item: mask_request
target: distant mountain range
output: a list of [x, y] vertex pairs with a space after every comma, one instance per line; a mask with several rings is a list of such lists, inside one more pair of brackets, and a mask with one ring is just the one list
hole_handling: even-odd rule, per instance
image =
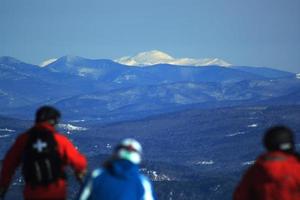
[[[227, 67], [225, 66], [229, 66], [233, 65], [221, 59], [217, 58], [204, 58], [200, 59], [190, 58], [175, 58], [164, 52], [162, 52], [157, 50], [153, 50], [151, 51], [138, 53], [137, 55], [133, 56], [125, 56], [114, 60], [115, 62], [129, 66], [135, 66], [144, 67], [159, 64], [168, 64], [184, 66], [202, 66], [215, 65]], [[58, 59], [57, 58], [54, 58], [43, 61], [40, 65], [42, 67], [49, 65], [49, 64], [54, 62]]]
[[[11, 57], [0, 57], [0, 114], [29, 118], [37, 107], [44, 104], [52, 104], [63, 110], [64, 116], [71, 119], [100, 119], [104, 121], [112, 121], [125, 120], [194, 107], [207, 108], [260, 103], [285, 104], [299, 104], [299, 99], [300, 83], [299, 76], [293, 73], [262, 67], [234, 66], [229, 64], [201, 66], [197, 65], [177, 65], [183, 60], [173, 58], [168, 55], [158, 51], [142, 53], [134, 57], [127, 58], [135, 61], [138, 66], [131, 66], [120, 63], [126, 63], [124, 58], [119, 60], [118, 62], [106, 59], [88, 59], [76, 56], [66, 56], [53, 60], [42, 67], [23, 62]], [[159, 58], [166, 63], [159, 64]], [[213, 63], [212, 60], [217, 60], [213, 59], [206, 63]], [[148, 63], [153, 65], [144, 65]]]
[[[220, 59], [208, 59], [174, 58], [162, 52], [153, 51], [115, 60], [101, 59], [90, 59], [74, 56], [66, 56], [44, 62], [43, 67], [26, 63], [11, 57], [0, 57], [0, 153], [2, 157], [17, 135], [32, 125], [32, 118], [37, 107], [46, 104], [54, 105], [62, 111], [64, 121], [56, 128], [68, 136], [88, 158], [91, 169], [99, 166], [119, 140], [125, 137], [133, 137], [139, 140], [144, 148], [144, 159], [142, 171], [152, 178], [159, 199], [231, 199], [233, 191], [242, 173], [262, 151], [261, 137], [266, 128], [278, 124], [285, 124], [293, 129], [298, 138], [300, 129], [299, 122], [300, 112], [300, 75], [288, 72], [262, 67], [236, 66]], [[22, 181], [17, 174], [7, 195], [9, 199], [21, 199]], [[71, 177], [69, 196], [74, 197], [79, 188]]]

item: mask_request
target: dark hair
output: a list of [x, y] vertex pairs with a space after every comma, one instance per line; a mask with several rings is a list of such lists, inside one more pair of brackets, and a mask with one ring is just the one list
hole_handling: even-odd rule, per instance
[[57, 124], [61, 116], [60, 112], [55, 108], [51, 106], [42, 106], [36, 111], [36, 115], [35, 122], [38, 123], [42, 122], [49, 121], [54, 125]]
[[265, 134], [263, 139], [263, 143], [267, 150], [270, 151], [274, 151], [278, 150], [286, 152], [293, 153], [295, 150], [294, 138], [294, 134], [292, 130], [289, 128], [285, 126], [275, 126], [270, 128], [265, 132]]

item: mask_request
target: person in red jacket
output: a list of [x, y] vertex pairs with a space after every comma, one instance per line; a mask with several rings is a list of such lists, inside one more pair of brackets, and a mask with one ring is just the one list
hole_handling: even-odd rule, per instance
[[21, 164], [22, 166], [23, 177], [25, 178], [25, 184], [23, 194], [25, 199], [47, 199], [51, 200], [58, 199], [62, 200], [66, 198], [67, 195], [66, 180], [64, 169], [67, 165], [71, 166], [74, 170], [78, 178], [83, 178], [87, 167], [87, 163], [86, 159], [74, 146], [67, 137], [59, 133], [55, 129], [55, 125], [57, 125], [60, 117], [60, 112], [56, 109], [50, 106], [43, 106], [37, 110], [35, 123], [33, 127], [24, 133], [18, 136], [15, 142], [8, 151], [4, 159], [0, 176], [0, 198], [3, 198], [17, 167]]
[[234, 200], [300, 200], [300, 168], [299, 157], [295, 150], [294, 138], [292, 130], [284, 126], [275, 126], [277, 127], [272, 127], [266, 131], [263, 142], [267, 150], [263, 155], [259, 156], [254, 165], [249, 168], [244, 175], [241, 181], [237, 187], [233, 195]]

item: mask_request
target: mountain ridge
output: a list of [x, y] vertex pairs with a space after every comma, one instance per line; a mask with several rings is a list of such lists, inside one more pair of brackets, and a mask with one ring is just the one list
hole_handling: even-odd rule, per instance
[[276, 101], [286, 103], [284, 96], [294, 96], [289, 104], [294, 102], [298, 104], [298, 96], [293, 95], [300, 87], [300, 80], [296, 78], [296, 74], [273, 69], [242, 66], [223, 67], [215, 65], [199, 67], [189, 66], [180, 66], [169, 64], [158, 64], [146, 67], [135, 67], [123, 65], [108, 59], [88, 59], [76, 56], [64, 56], [44, 67], [28, 64], [10, 57], [0, 57], [0, 113], [12, 115], [32, 111], [37, 107], [44, 104], [49, 104], [57, 106], [61, 109], [66, 111], [66, 116], [79, 118], [81, 113], [83, 118], [106, 118], [103, 120], [125, 120], [132, 117], [139, 117], [181, 109], [188, 108], [202, 104], [206, 107], [214, 107], [247, 104], [262, 101], [269, 102]]

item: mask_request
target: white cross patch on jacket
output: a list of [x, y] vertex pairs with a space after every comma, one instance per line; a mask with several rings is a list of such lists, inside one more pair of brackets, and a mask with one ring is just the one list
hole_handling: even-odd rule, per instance
[[47, 143], [42, 141], [43, 140], [38, 139], [36, 143], [33, 144], [33, 148], [37, 149], [37, 150], [39, 153], [43, 151], [43, 149], [47, 147]]

